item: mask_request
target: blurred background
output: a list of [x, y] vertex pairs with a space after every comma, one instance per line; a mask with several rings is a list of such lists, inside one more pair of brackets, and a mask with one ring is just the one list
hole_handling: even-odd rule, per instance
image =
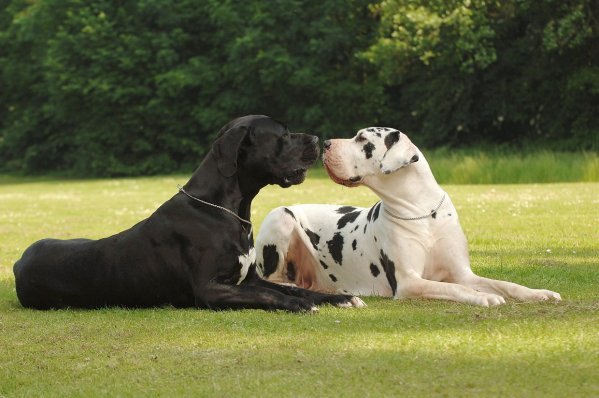
[[197, 0], [0, 0], [0, 171], [4, 173], [33, 174], [58, 172], [81, 176], [122, 176], [189, 172], [197, 166], [219, 128], [234, 117], [249, 114], [267, 114], [286, 123], [294, 132], [309, 132], [324, 137], [348, 137], [365, 126], [392, 126], [405, 132], [422, 148], [482, 150], [486, 148], [541, 149], [552, 151], [596, 151], [599, 147], [599, 2], [588, 0], [425, 1], [411, 0], [227, 1]]

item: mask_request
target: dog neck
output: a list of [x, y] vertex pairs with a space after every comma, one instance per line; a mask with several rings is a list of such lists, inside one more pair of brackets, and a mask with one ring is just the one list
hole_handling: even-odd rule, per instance
[[230, 177], [225, 177], [220, 174], [216, 161], [210, 152], [193, 174], [188, 182], [185, 184], [184, 189], [192, 195], [211, 203], [217, 205], [224, 207], [236, 213], [242, 218], [249, 220], [251, 213], [251, 204], [253, 199], [259, 191], [259, 187], [257, 190], [249, 190], [242, 186], [238, 172]]
[[419, 160], [402, 168], [397, 171], [387, 175], [381, 174], [368, 178], [364, 183], [379, 196], [385, 206], [396, 214], [408, 217], [426, 214], [436, 207], [443, 196], [444, 192], [437, 182], [433, 175], [429, 165], [422, 153], [418, 151]]

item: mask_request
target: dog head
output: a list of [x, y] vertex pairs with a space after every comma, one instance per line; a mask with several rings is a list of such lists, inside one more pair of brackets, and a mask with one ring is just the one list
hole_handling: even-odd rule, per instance
[[285, 125], [267, 116], [250, 115], [234, 119], [221, 129], [213, 145], [213, 153], [217, 162], [219, 173], [226, 178], [238, 173], [244, 180], [249, 178], [257, 185], [277, 184], [284, 188], [303, 182], [308, 168], [315, 162], [319, 155], [318, 138], [312, 135], [291, 133]]
[[332, 180], [340, 184], [351, 187], [359, 185], [366, 179], [372, 176], [391, 174], [419, 160], [419, 151], [406, 135], [395, 129], [378, 127], [370, 127], [360, 130], [352, 139], [334, 139], [325, 141], [323, 159], [326, 170]]

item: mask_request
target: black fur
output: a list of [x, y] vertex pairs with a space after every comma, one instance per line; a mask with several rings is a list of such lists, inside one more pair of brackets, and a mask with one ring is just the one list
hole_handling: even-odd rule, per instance
[[334, 234], [332, 239], [327, 242], [328, 249], [332, 256], [334, 261], [340, 265], [342, 265], [342, 254], [344, 239], [341, 233], [338, 232]]

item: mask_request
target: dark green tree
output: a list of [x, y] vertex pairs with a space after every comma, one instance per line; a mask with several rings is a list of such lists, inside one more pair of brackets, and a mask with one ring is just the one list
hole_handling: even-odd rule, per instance
[[598, 146], [599, 125], [595, 115], [599, 105], [599, 5], [591, 0], [560, 1], [556, 0], [532, 1], [525, 0], [503, 1], [472, 0], [464, 1], [440, 1], [390, 0], [372, 8], [381, 18], [379, 38], [364, 56], [380, 67], [380, 74], [388, 86], [393, 123], [422, 135], [428, 145], [448, 144], [455, 145], [470, 145], [481, 142], [521, 144], [531, 142], [563, 148], [589, 148]]
[[219, 1], [163, 0], [109, 1], [39, 0], [32, 4], [14, 0], [9, 8], [13, 19], [0, 40], [10, 45], [0, 59], [1, 80], [7, 84], [1, 101], [13, 114], [1, 122], [4, 140], [0, 145], [0, 156], [9, 168], [31, 172], [70, 170], [78, 174], [113, 175], [161, 173], [192, 168], [207, 149], [213, 134], [231, 118], [244, 114], [264, 113], [284, 121], [294, 129], [329, 135], [347, 134], [374, 119], [384, 103], [381, 86], [368, 76], [374, 75], [372, 65], [355, 55], [369, 47], [375, 32], [376, 21], [369, 12], [370, 1]]

